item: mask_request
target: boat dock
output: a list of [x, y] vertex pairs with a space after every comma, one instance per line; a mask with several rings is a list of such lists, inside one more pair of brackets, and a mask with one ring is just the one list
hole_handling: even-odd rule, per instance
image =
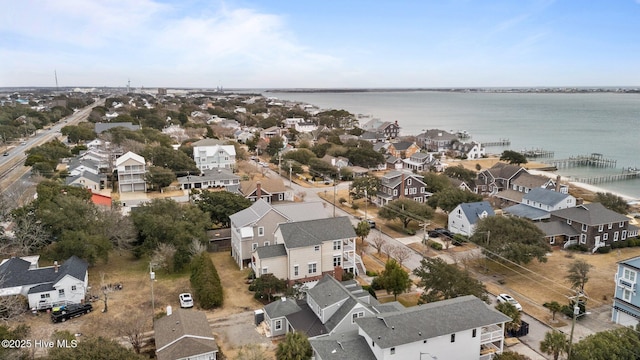
[[579, 178], [571, 177], [571, 181], [574, 181], [593, 185], [610, 182], [621, 181], [627, 180], [640, 179], [640, 170], [631, 171], [633, 170], [625, 170], [620, 174], [615, 174], [596, 177], [583, 178]]
[[511, 143], [509, 139], [499, 139], [501, 140], [491, 142], [487, 142], [481, 143], [482, 148], [483, 147], [502, 146], [509, 146]]
[[554, 153], [555, 152], [542, 149], [536, 149], [526, 150], [527, 149], [519, 151], [521, 154], [528, 158], [550, 158], [554, 157]]
[[593, 153], [590, 155], [583, 155], [571, 157], [567, 159], [559, 159], [543, 161], [546, 163], [554, 166], [559, 169], [560, 168], [576, 167], [580, 166], [599, 167], [616, 167], [616, 160], [610, 159], [605, 158], [602, 154], [597, 153]]

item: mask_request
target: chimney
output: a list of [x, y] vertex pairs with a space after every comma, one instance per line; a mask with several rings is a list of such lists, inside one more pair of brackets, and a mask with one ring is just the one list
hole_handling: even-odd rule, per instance
[[399, 198], [404, 198], [405, 184], [405, 174], [403, 170], [401, 173], [400, 194]]
[[54, 261], [54, 272], [57, 273], [58, 273], [59, 268], [58, 261]]
[[339, 281], [342, 281], [343, 279], [343, 275], [344, 271], [342, 267], [338, 266], [337, 265], [334, 269], [334, 278]]
[[559, 175], [557, 175], [556, 182], [555, 191], [559, 193], [560, 192], [561, 184], [561, 176]]
[[261, 183], [262, 182], [258, 181], [256, 183], [256, 195], [257, 199], [256, 200], [260, 199], [262, 194], [261, 189]]

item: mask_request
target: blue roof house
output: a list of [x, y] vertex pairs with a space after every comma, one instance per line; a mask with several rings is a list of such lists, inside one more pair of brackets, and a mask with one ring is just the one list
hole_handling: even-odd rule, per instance
[[640, 257], [636, 257], [618, 262], [618, 269], [615, 276], [615, 294], [613, 302], [612, 315], [612, 321], [623, 326], [631, 326], [635, 327], [640, 321], [640, 295], [637, 291], [638, 274], [640, 271]]

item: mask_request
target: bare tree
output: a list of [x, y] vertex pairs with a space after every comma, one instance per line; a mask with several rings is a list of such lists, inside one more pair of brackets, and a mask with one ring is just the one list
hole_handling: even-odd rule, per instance
[[32, 254], [45, 245], [49, 239], [50, 235], [41, 222], [36, 218], [34, 214], [26, 213], [14, 218], [14, 222], [13, 235], [6, 238], [6, 249], [4, 252], [10, 252], [16, 256], [24, 256]]
[[124, 337], [132, 346], [135, 352], [140, 353], [144, 343], [144, 334], [146, 330], [151, 330], [150, 317], [144, 314], [137, 308], [129, 308], [125, 311], [126, 315], [113, 321], [112, 325], [116, 330], [118, 335]]
[[130, 217], [122, 215], [122, 214], [117, 207], [114, 208], [101, 210], [101, 213], [98, 215], [100, 219], [100, 226], [99, 230], [100, 234], [109, 239], [114, 247], [119, 250], [129, 250], [136, 238], [136, 230]]
[[151, 255], [151, 263], [156, 267], [163, 268], [169, 272], [172, 272], [173, 266], [173, 259], [176, 252], [177, 251], [174, 245], [165, 243], [160, 243], [157, 248]]
[[108, 300], [109, 296], [115, 289], [113, 285], [114, 284], [108, 283], [105, 281], [105, 274], [104, 272], [100, 272], [100, 276], [101, 280], [100, 282], [101, 286], [102, 297], [103, 296], [102, 300], [104, 303], [104, 307], [102, 312], [105, 313], [108, 311]]
[[405, 261], [409, 259], [412, 254], [412, 251], [408, 248], [404, 246], [394, 246], [391, 251], [392, 257], [396, 259], [400, 265], [403, 265]]
[[193, 239], [191, 244], [190, 247], [190, 251], [191, 255], [196, 255], [207, 251], [207, 246], [201, 241], [197, 239]]
[[374, 236], [372, 240], [372, 246], [377, 250], [377, 254], [379, 254], [381, 253], [386, 242], [384, 238], [378, 234], [379, 235]]

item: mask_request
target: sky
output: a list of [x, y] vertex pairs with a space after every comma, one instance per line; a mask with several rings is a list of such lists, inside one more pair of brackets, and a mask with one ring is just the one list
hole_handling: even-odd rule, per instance
[[378, 88], [507, 87], [640, 86], [640, 0], [343, 0], [99, 0], [0, 0], [3, 5], [0, 20], [0, 87], [33, 86], [56, 86], [56, 73], [59, 86], [126, 86], [129, 81], [132, 87], [264, 88]]

